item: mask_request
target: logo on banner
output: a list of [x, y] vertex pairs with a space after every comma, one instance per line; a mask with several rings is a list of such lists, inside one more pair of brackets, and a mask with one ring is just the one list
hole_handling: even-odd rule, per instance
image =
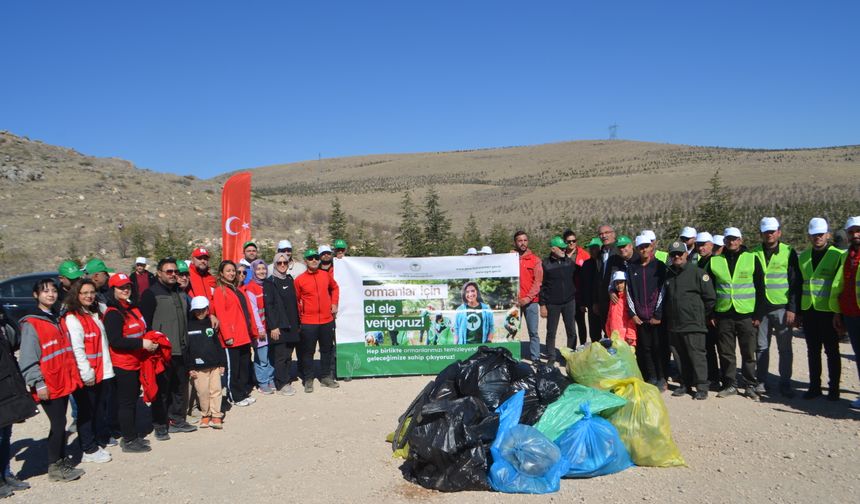
[[414, 262], [410, 264], [410, 269], [411, 271], [416, 272], [421, 270], [421, 266], [418, 262]]
[[473, 312], [468, 314], [467, 319], [467, 327], [469, 331], [474, 331], [481, 327], [481, 322], [480, 318], [478, 314]]
[[385, 266], [383, 262], [381, 261], [376, 261], [373, 266], [377, 271], [381, 271], [385, 269]]

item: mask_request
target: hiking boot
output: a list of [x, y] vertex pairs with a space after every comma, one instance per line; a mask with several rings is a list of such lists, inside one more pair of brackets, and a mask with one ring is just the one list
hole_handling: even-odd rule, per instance
[[210, 425], [212, 429], [214, 429], [218, 430], [223, 429], [223, 420], [220, 418], [212, 418], [211, 421]]
[[716, 397], [720, 398], [724, 398], [732, 396], [738, 393], [736, 386], [730, 385], [725, 387], [717, 393]]
[[111, 455], [106, 451], [100, 448], [92, 453], [85, 453], [82, 455], [81, 462], [84, 463], [86, 462], [91, 463], [106, 463], [111, 461], [112, 459]]
[[820, 388], [816, 387], [812, 387], [807, 390], [803, 395], [803, 399], [807, 400], [811, 400], [822, 396], [822, 392]]
[[321, 379], [320, 378], [320, 382], [323, 387], [332, 388], [339, 388], [339, 384], [332, 378], [327, 376]]
[[761, 402], [761, 398], [757, 391], [757, 387], [748, 387], [745, 391], [745, 396], [755, 402]]
[[694, 398], [696, 400], [706, 400], [708, 397], [708, 390], [699, 390], [695, 393]]
[[169, 430], [166, 425], [154, 425], [154, 435], [156, 440], [161, 441], [165, 441], [170, 439]]
[[674, 397], [680, 397], [686, 395], [688, 391], [686, 387], [684, 386], [679, 386], [673, 391], [671, 395]]
[[137, 439], [130, 440], [122, 439], [120, 443], [121, 448], [122, 452], [127, 453], [143, 453], [151, 451], [151, 447], [147, 444], [145, 444], [141, 438], [135, 438]]
[[311, 393], [314, 391], [314, 387], [312, 379], [308, 379], [304, 384], [304, 392], [307, 393]]
[[209, 428], [210, 426], [210, 417], [203, 417], [200, 422], [199, 428]]
[[196, 431], [198, 428], [190, 424], [187, 421], [183, 420], [178, 421], [170, 420], [169, 425], [168, 432], [173, 433], [188, 433]]
[[72, 467], [66, 459], [62, 459], [48, 466], [48, 472], [49, 480], [57, 482], [67, 482], [76, 480], [86, 473], [84, 470]]
[[796, 394], [795, 393], [790, 384], [784, 384], [779, 386], [779, 391], [780, 395], [786, 398], [794, 398]]
[[287, 396], [291, 396], [295, 395], [296, 392], [294, 388], [289, 384], [288, 384], [281, 388], [282, 389], [278, 392], [282, 395]]
[[17, 478], [16, 476], [12, 475], [6, 475], [4, 479], [5, 479], [5, 483], [15, 491], [27, 490], [31, 488], [30, 484]]

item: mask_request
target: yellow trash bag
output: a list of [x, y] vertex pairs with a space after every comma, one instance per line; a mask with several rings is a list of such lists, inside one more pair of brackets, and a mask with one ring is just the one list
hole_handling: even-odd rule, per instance
[[386, 441], [393, 444], [396, 436], [398, 444], [402, 443], [402, 446], [393, 450], [393, 458], [399, 458], [406, 459], [409, 452], [409, 444], [403, 439], [413, 418], [410, 416], [405, 419], [402, 426], [395, 432], [389, 433], [386, 437]]
[[666, 467], [687, 466], [672, 438], [668, 413], [659, 391], [656, 387], [637, 378], [628, 378], [619, 380], [604, 380], [600, 386], [627, 400], [627, 404], [609, 416], [608, 420], [616, 427], [635, 464], [641, 466]]
[[617, 333], [613, 331], [611, 339], [611, 345], [608, 349], [599, 342], [590, 343], [576, 350], [563, 347], [560, 351], [566, 362], [568, 374], [577, 383], [596, 388], [603, 388], [599, 385], [602, 380], [613, 379], [638, 378], [642, 381], [642, 376], [637, 363], [634, 349], [620, 338]]

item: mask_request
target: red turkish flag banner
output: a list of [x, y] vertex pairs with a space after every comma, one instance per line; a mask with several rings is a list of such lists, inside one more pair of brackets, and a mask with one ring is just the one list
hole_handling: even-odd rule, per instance
[[222, 259], [236, 262], [243, 258], [243, 244], [251, 240], [251, 172], [244, 172], [232, 176], [224, 185], [222, 193]]

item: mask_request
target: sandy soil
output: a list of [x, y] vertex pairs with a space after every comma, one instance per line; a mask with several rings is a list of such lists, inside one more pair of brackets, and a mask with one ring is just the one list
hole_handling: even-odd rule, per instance
[[[690, 467], [669, 469], [635, 467], [618, 474], [589, 480], [563, 480], [560, 493], [539, 497], [481, 492], [446, 494], [426, 490], [404, 479], [384, 437], [395, 427], [396, 419], [430, 378], [426, 377], [359, 379], [342, 383], [340, 390], [322, 389], [289, 397], [256, 395], [257, 404], [228, 412], [224, 431], [203, 430], [188, 434], [173, 434], [171, 441], [152, 441], [153, 451], [148, 454], [126, 454], [112, 447], [113, 461], [106, 464], [82, 464], [88, 473], [78, 481], [66, 484], [49, 482], [45, 473], [45, 438], [49, 427], [43, 414], [13, 428], [13, 468], [34, 487], [15, 495], [9, 502], [130, 502], [159, 497], [164, 502], [280, 502], [297, 498], [302, 502], [518, 502], [671, 502], [855, 502], [860, 484], [860, 412], [847, 408], [860, 392], [855, 357], [848, 342], [840, 345], [843, 367], [842, 400], [835, 404], [822, 399], [812, 400], [772, 398], [758, 404], [740, 397], [700, 401], [663, 395], [670, 412], [674, 438]], [[795, 337], [795, 385], [803, 391], [808, 381], [805, 341]], [[777, 367], [776, 352], [772, 352], [771, 371]]]

